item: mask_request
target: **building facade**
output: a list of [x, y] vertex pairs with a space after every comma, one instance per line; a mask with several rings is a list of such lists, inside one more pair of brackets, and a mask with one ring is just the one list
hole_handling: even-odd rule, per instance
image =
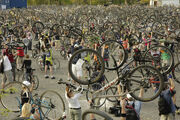
[[180, 0], [150, 0], [150, 6], [157, 6], [170, 5], [179, 6], [180, 4]]
[[27, 0], [0, 0], [0, 8], [2, 9], [4, 9], [15, 8], [13, 7], [18, 8], [27, 8]]

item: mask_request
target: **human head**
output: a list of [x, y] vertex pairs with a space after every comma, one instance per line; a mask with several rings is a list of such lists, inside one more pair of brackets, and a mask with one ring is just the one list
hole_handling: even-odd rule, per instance
[[66, 85], [66, 90], [68, 98], [74, 97], [73, 96], [73, 91], [71, 90], [69, 85]]
[[27, 53], [26, 56], [27, 60], [29, 57], [29, 55]]
[[126, 96], [129, 101], [133, 101], [135, 99], [129, 94], [126, 95]]
[[31, 84], [29, 81], [23, 81], [23, 84], [25, 85], [22, 85], [22, 89], [25, 90], [26, 90], [26, 87], [25, 86], [29, 87]]
[[31, 113], [31, 108], [32, 110], [31, 104], [27, 103], [26, 103], [22, 106], [22, 110], [21, 117], [30, 117]]

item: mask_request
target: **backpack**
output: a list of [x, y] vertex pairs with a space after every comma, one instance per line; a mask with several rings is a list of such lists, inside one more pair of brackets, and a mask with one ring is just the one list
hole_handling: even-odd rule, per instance
[[2, 61], [0, 63], [0, 73], [4, 73], [4, 59], [2, 59]]
[[127, 104], [126, 107], [126, 119], [129, 120], [140, 120], [139, 116], [136, 112], [134, 108], [135, 106], [134, 101], [132, 105]]
[[158, 101], [158, 105], [159, 115], [164, 114], [162, 115], [166, 115], [170, 113], [171, 113], [171, 106], [170, 105], [163, 96], [164, 95], [160, 95], [160, 97]]
[[140, 61], [141, 55], [141, 51], [137, 48], [134, 49], [134, 54], [133, 59], [134, 57], [135, 61]]

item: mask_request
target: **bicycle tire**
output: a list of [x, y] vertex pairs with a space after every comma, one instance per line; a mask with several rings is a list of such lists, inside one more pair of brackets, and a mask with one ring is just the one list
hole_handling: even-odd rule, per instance
[[58, 59], [56, 58], [54, 58], [53, 61], [53, 69], [56, 70], [60, 68], [60, 63]]
[[[51, 90], [46, 90], [48, 91], [43, 92], [40, 97], [40, 101], [41, 101], [40, 105], [40, 109], [42, 112], [43, 116], [49, 120], [56, 120], [54, 118], [52, 119], [47, 116], [45, 116], [45, 114], [42, 108], [43, 108], [43, 104], [42, 106], [43, 103], [42, 102], [45, 95], [46, 94], [49, 92], [50, 92], [57, 95], [59, 98], [59, 100], [62, 100], [57, 102], [61, 102], [62, 104], [62, 111], [64, 114], [65, 110], [65, 104], [62, 97], [59, 95], [60, 94], [55, 91]], [[60, 120], [63, 115], [58, 115], [58, 118], [55, 118], [58, 120], [59, 118]], [[54, 96], [49, 96], [52, 97]], [[48, 103], [48, 105], [49, 105], [49, 104]], [[52, 107], [52, 106], [51, 105], [51, 107]], [[56, 108], [56, 107], [55, 106], [55, 108]]]
[[178, 63], [173, 67], [172, 71], [172, 75], [175, 81], [179, 84], [180, 84], [180, 78], [176, 76], [178, 75], [174, 74], [177, 72], [179, 75], [180, 69], [180, 62]]
[[[156, 46], [154, 46], [148, 49], [144, 54], [144, 59], [146, 56], [146, 54], [147, 56], [149, 52], [154, 49], [161, 48], [164, 50], [165, 49], [169, 54], [168, 55], [170, 56], [170, 60], [168, 69], [167, 69], [164, 71], [161, 70], [161, 73], [167, 74], [170, 73], [173, 67], [174, 63], [174, 57], [172, 51], [168, 48], [164, 46], [158, 45]], [[161, 58], [160, 57], [160, 59], [161, 59]]]
[[13, 35], [15, 35], [16, 37], [20, 37], [24, 35], [24, 33], [23, 26], [15, 26], [17, 27], [13, 28], [13, 33], [12, 31]]
[[37, 90], [39, 86], [39, 79], [37, 75], [33, 75], [32, 78], [33, 79], [34, 79], [32, 82], [34, 81], [34, 85], [33, 90]]
[[[140, 70], [142, 69], [140, 68], [144, 69], [152, 75], [146, 74], [142, 74], [145, 76], [142, 77], [144, 77], [141, 83], [140, 81], [138, 85], [139, 87], [138, 89], [136, 88], [135, 90], [137, 89], [138, 90], [139, 89], [140, 91], [140, 87], [147, 88], [147, 89], [152, 88], [152, 84], [156, 84], [157, 83], [159, 85], [157, 90], [156, 92], [154, 91], [155, 94], [152, 94], [152, 90], [151, 93], [147, 95], [147, 98], [143, 98], [145, 95], [145, 93], [143, 97], [139, 97], [139, 95], [136, 95], [135, 92], [135, 91], [134, 91], [130, 93], [132, 97], [136, 99], [137, 100], [144, 102], [148, 102], [153, 100], [157, 98], [163, 89], [164, 83], [164, 81], [161, 73], [155, 68], [151, 66], [145, 65], [143, 65], [139, 66], [133, 69], [129, 74], [127, 78], [128, 82], [127, 87], [128, 91], [131, 91], [132, 84], [134, 84], [131, 82], [135, 80], [131, 80], [133, 79], [129, 77], [133, 77], [133, 73], [137, 72], [137, 70], [139, 74], [139, 70], [140, 72], [144, 73], [141, 71]], [[148, 77], [148, 82], [146, 85], [145, 80], [146, 76], [145, 75], [147, 75], [149, 77], [151, 76], [157, 79], [154, 79], [154, 81], [151, 81], [150, 80]], [[152, 70], [151, 73], [147, 70], [150, 69]], [[149, 82], [149, 80], [150, 82], [150, 86], [147, 86]], [[155, 81], [158, 80], [159, 80], [159, 82]], [[138, 80], [140, 80], [139, 77]], [[151, 95], [153, 96], [150, 96]]]
[[[92, 49], [79, 49], [81, 50], [77, 50], [71, 57], [68, 64], [68, 69], [69, 73], [73, 80], [74, 80], [79, 83], [84, 85], [88, 85], [96, 82], [101, 78], [104, 73], [105, 69], [104, 62], [101, 56], [100, 54], [99, 56], [99, 53]], [[100, 65], [99, 64], [100, 68], [100, 71], [97, 77], [94, 78], [92, 82], [92, 80], [83, 81], [78, 78], [73, 74], [72, 67], [73, 62], [74, 58], [75, 57], [77, 57], [75, 56], [79, 54], [83, 52], [92, 52], [94, 56], [95, 55], [96, 55], [98, 59], [98, 61]]]
[[[103, 42], [100, 46], [98, 50], [98, 52], [102, 53], [101, 52], [101, 49], [103, 46], [108, 44], [109, 42], [110, 44], [113, 43], [115, 43], [114, 45], [115, 45], [116, 44], [116, 46], [115, 46], [112, 45], [114, 44], [112, 44], [111, 48], [112, 46], [112, 49], [119, 47], [118, 46], [122, 49], [121, 53], [122, 51], [122, 59], [120, 63], [117, 67], [114, 67], [114, 61], [113, 62], [113, 67], [106, 67], [105, 65], [105, 69], [111, 70], [115, 70], [119, 68], [125, 63], [127, 56], [127, 55], [123, 46], [122, 47], [122, 43], [121, 45], [120, 42], [113, 40], [110, 40]], [[113, 59], [112, 57], [112, 60], [115, 60]], [[113, 52], [115, 53], [114, 50]], [[119, 50], [118, 52], [120, 52]]]
[[93, 109], [87, 109], [89, 110], [85, 110], [82, 115], [82, 120], [90, 120], [89, 119], [88, 117], [88, 119], [85, 117], [89, 114], [95, 114], [100, 116], [104, 118], [103, 120], [114, 120], [112, 118], [105, 113], [101, 111]]
[[[92, 99], [90, 97], [91, 92], [93, 91], [97, 91], [97, 90], [101, 89], [102, 85], [99, 83], [94, 83], [90, 85], [89, 86], [89, 91], [86, 92], [86, 97], [87, 101], [92, 101]], [[103, 101], [103, 98], [97, 98], [99, 99], [94, 99], [94, 102], [91, 103], [91, 107], [92, 106], [96, 108], [99, 108], [104, 105], [105, 101], [106, 103], [106, 99], [105, 97]], [[103, 93], [106, 93], [102, 95], [104, 95], [107, 93], [105, 92]]]
[[[13, 91], [10, 90], [10, 95], [12, 97], [9, 97], [7, 96], [7, 92], [3, 93], [2, 94], [2, 90], [1, 92], [0, 101], [2, 105], [4, 108], [9, 110], [13, 112], [20, 112], [20, 100], [18, 101], [16, 97], [12, 96], [15, 95], [11, 93], [12, 91], [13, 93]], [[5, 84], [4, 90], [6, 91], [7, 90], [8, 92], [8, 89], [6, 88], [11, 87], [15, 84], [18, 85], [18, 88], [15, 90], [14, 91], [14, 93], [17, 93], [17, 89], [22, 87], [22, 85], [28, 90], [26, 91], [30, 91], [28, 87], [21, 82], [20, 82], [14, 81], [16, 82], [11, 82], [6, 85]], [[5, 97], [8, 97], [7, 99], [8, 100], [4, 100]], [[20, 93], [17, 94], [19, 95], [18, 98], [20, 98]], [[12, 108], [12, 106], [15, 107], [17, 108]], [[30, 94], [28, 98], [30, 99]], [[6, 96], [3, 96], [4, 93]], [[5, 102], [8, 101], [7, 103]]]
[[[44, 29], [44, 24], [42, 22], [38, 21], [36, 21], [32, 26], [32, 30], [33, 32], [38, 34], [42, 33], [42, 32]], [[36, 25], [38, 24], [42, 27], [40, 29], [38, 28], [37, 30]]]

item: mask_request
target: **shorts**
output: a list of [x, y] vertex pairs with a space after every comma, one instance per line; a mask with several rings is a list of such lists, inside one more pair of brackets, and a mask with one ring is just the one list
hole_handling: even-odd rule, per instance
[[74, 64], [72, 64], [72, 70], [73, 74], [77, 77], [82, 77], [82, 67], [80, 67]]
[[6, 81], [11, 82], [13, 81], [12, 76], [12, 71], [10, 70], [6, 71], [3, 71], [5, 72], [1, 75], [3, 75], [2, 80], [3, 83], [6, 83]]
[[51, 63], [53, 62], [48, 61], [45, 61], [45, 65], [50, 66], [54, 65]]

